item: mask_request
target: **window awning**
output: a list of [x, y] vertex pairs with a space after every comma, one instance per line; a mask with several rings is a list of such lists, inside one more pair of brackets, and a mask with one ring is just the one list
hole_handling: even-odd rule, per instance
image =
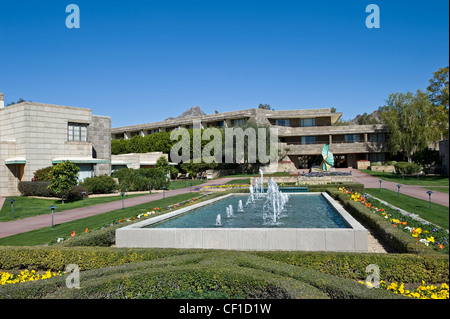
[[5, 165], [22, 164], [26, 164], [26, 159], [23, 157], [15, 157], [17, 158], [13, 158], [5, 159]]
[[56, 164], [61, 163], [64, 161], [68, 161], [72, 162], [76, 164], [109, 164], [110, 162], [110, 160], [94, 158], [74, 158], [68, 157], [70, 158], [56, 158], [52, 160], [52, 164]]
[[[138, 164], [143, 165], [156, 165], [156, 161], [152, 161], [146, 162], [147, 161], [142, 161]], [[167, 163], [170, 165], [178, 165], [177, 163], [169, 162]]]

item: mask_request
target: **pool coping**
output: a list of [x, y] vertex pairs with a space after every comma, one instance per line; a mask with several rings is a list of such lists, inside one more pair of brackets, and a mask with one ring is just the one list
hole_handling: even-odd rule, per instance
[[326, 192], [309, 192], [307, 193], [288, 193], [297, 196], [302, 196], [316, 194], [322, 194], [352, 228], [223, 228], [219, 227], [203, 228], [142, 228], [144, 227], [188, 212], [195, 209], [235, 195], [243, 195], [238, 193], [232, 193], [189, 206], [178, 209], [174, 211], [123, 227], [116, 230], [116, 247], [151, 248], [183, 248], [241, 250], [274, 250], [297, 251], [341, 251], [368, 252], [368, 231], [356, 220]]

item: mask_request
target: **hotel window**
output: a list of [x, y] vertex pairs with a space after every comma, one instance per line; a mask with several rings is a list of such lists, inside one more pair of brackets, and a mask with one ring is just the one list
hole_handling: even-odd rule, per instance
[[70, 122], [68, 123], [67, 136], [67, 140], [70, 141], [77, 141], [86, 142], [88, 141], [87, 132], [87, 128], [88, 124], [78, 123], [74, 123]]
[[348, 134], [350, 135], [345, 135], [344, 140], [345, 138], [345, 143], [353, 143], [360, 142], [360, 135], [356, 134]]
[[288, 119], [278, 119], [276, 120], [275, 121], [275, 125], [279, 126], [283, 126], [288, 127], [290, 126], [290, 120]]
[[316, 144], [316, 137], [314, 136], [302, 136], [301, 139], [301, 144], [303, 145], [312, 144]]
[[240, 127], [245, 125], [246, 121], [246, 119], [235, 119], [234, 122], [234, 126], [236, 127]]
[[304, 118], [306, 119], [301, 119], [301, 127], [311, 127], [315, 126], [315, 118]]
[[369, 141], [372, 142], [386, 142], [386, 134], [382, 133], [378, 133], [380, 134], [369, 134]]

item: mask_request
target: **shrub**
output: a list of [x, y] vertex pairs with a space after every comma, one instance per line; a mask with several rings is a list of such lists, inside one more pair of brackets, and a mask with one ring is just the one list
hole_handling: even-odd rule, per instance
[[110, 193], [116, 190], [118, 186], [116, 182], [111, 176], [105, 175], [102, 175], [94, 177], [86, 178], [80, 185], [85, 187], [88, 191], [89, 193], [98, 194], [105, 194]]
[[415, 163], [403, 162], [398, 162], [394, 165], [397, 174], [417, 174], [421, 172], [421, 166]]
[[146, 169], [142, 168], [139, 169], [123, 168], [112, 173], [112, 177], [118, 178], [120, 186], [120, 190], [123, 191], [125, 190], [125, 185], [128, 185], [128, 191], [140, 191], [149, 190], [149, 183], [150, 181], [153, 189], [160, 189], [163, 187], [169, 187], [169, 182], [166, 177], [166, 176], [162, 170], [155, 168], [150, 168]]
[[54, 191], [48, 187], [50, 184], [50, 182], [44, 181], [27, 182], [23, 182], [21, 181], [18, 185], [18, 189], [20, 193], [24, 196], [29, 196], [50, 197], [56, 197], [56, 195]]
[[34, 172], [33, 182], [34, 181], [50, 181], [51, 179], [49, 175], [51, 170], [53, 166], [47, 166], [49, 167], [42, 168]]

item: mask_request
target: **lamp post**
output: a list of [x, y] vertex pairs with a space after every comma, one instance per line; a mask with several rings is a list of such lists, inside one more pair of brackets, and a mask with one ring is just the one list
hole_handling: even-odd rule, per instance
[[82, 193], [81, 191], [83, 198], [83, 206], [85, 206], [85, 197], [86, 193], [84, 190]]
[[192, 187], [193, 183], [191, 181], [190, 186], [190, 193], [192, 193]]
[[57, 207], [54, 205], [53, 205], [49, 207], [51, 210], [52, 214], [51, 225], [51, 229], [53, 229], [53, 223], [54, 211]]
[[431, 209], [431, 194], [434, 192], [430, 191], [427, 191], [427, 193], [429, 196], [429, 209]]
[[14, 213], [14, 206], [13, 204], [15, 200], [13, 199], [9, 199], [9, 201], [11, 204], [12, 217], [13, 219], [15, 218]]
[[162, 187], [163, 191], [163, 199], [165, 199], [165, 190], [168, 189], [164, 186]]
[[398, 184], [400, 185], [397, 185], [398, 189], [398, 200], [399, 198], [399, 192], [402, 185]]
[[124, 208], [124, 197], [125, 193], [123, 192], [121, 193], [122, 199], [122, 211]]
[[381, 191], [381, 185], [382, 181], [380, 178], [379, 183], [379, 191]]
[[151, 182], [149, 182], [149, 192], [151, 195]]
[[129, 185], [125, 185], [126, 189], [125, 192], [127, 199], [128, 197], [128, 189]]
[[417, 184], [419, 184], [419, 174], [417, 174]]

